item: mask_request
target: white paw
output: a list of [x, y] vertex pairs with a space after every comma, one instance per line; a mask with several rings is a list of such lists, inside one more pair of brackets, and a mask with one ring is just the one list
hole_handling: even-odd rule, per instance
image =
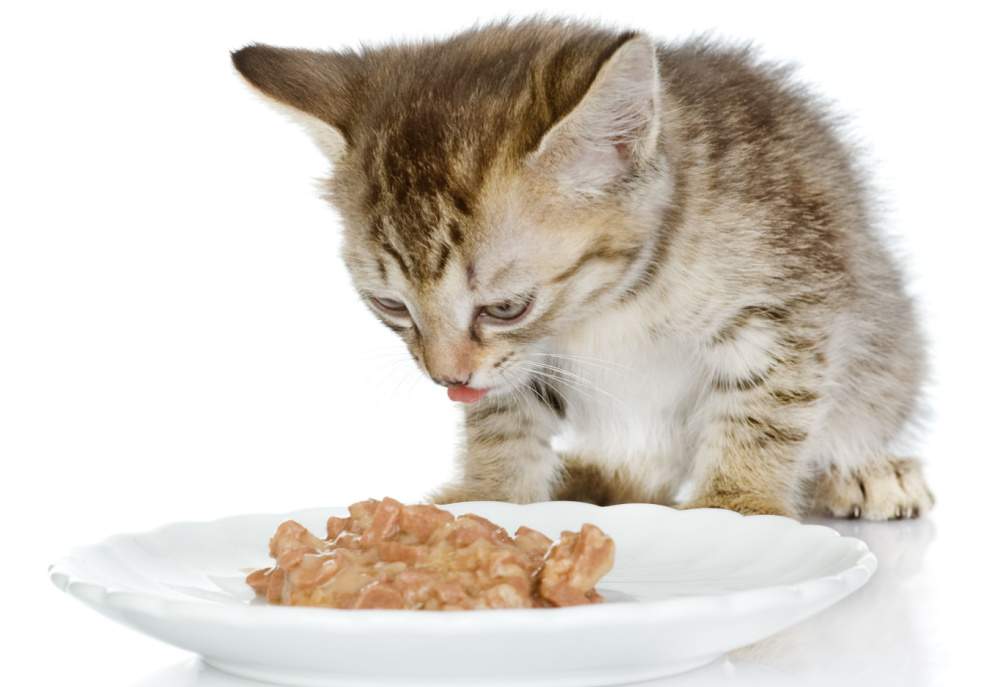
[[910, 459], [896, 459], [892, 458], [877, 462], [865, 467], [848, 472], [833, 469], [818, 480], [814, 500], [814, 508], [818, 511], [835, 517], [858, 518], [869, 520], [886, 520], [918, 517], [931, 509], [935, 499], [926, 484], [919, 463]]

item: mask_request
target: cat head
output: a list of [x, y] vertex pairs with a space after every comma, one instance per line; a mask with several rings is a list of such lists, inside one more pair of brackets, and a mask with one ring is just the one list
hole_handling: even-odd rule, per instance
[[642, 34], [610, 32], [582, 24], [531, 21], [513, 25], [507, 22], [472, 30], [441, 41], [334, 52], [319, 52], [254, 45], [233, 53], [234, 66], [255, 89], [302, 124], [333, 163], [326, 194], [345, 220], [343, 254], [357, 290], [376, 317], [405, 340], [414, 358], [433, 380], [450, 387], [505, 393], [544, 373], [542, 357], [557, 338], [626, 295], [640, 283], [657, 250], [660, 212], [670, 192], [659, 143], [661, 92], [655, 45]]

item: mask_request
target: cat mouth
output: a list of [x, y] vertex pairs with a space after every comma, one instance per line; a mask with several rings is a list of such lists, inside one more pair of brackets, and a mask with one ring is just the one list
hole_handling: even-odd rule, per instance
[[487, 395], [490, 389], [486, 388], [481, 389], [471, 387], [464, 385], [457, 385], [453, 386], [449, 386], [447, 391], [449, 399], [456, 402], [467, 403], [474, 403], [480, 400]]

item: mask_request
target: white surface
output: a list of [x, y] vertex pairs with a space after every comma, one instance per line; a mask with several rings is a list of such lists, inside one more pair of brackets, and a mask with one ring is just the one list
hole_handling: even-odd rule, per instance
[[176, 520], [202, 520], [243, 512], [274, 512], [385, 495], [413, 501], [444, 480], [451, 470], [457, 414], [441, 390], [418, 377], [401, 346], [359, 305], [337, 256], [339, 221], [316, 196], [312, 182], [326, 165], [305, 135], [258, 102], [232, 74], [227, 51], [254, 40], [315, 47], [377, 43], [389, 36], [435, 36], [511, 10], [586, 13], [674, 38], [713, 28], [721, 35], [758, 41], [767, 56], [798, 61], [804, 78], [851, 115], [856, 133], [867, 143], [888, 210], [885, 222], [908, 261], [933, 345], [932, 409], [921, 451], [939, 504], [928, 521], [879, 525], [842, 523], [837, 527], [870, 543], [882, 565], [871, 583], [845, 602], [774, 641], [670, 684], [975, 685], [995, 674], [997, 484], [996, 395], [1000, 384], [996, 340], [1000, 215], [997, 211], [998, 109], [996, 27], [987, 3], [753, 2], [569, 2], [444, 3], [230, 2], [7, 3], [0, 26], [4, 95], [0, 116], [0, 532], [5, 601], [0, 623], [6, 639], [0, 677], [6, 684], [138, 686], [192, 685], [187, 655], [110, 622], [58, 593], [46, 579], [46, 564], [74, 546]]
[[615, 540], [615, 565], [598, 586], [606, 603], [566, 608], [439, 613], [385, 610], [346, 611], [259, 605], [244, 579], [248, 569], [270, 565], [265, 545], [281, 522], [292, 518], [315, 533], [324, 533], [329, 515], [347, 516], [346, 508], [315, 509], [284, 514], [235, 516], [209, 522], [171, 524], [149, 532], [120, 535], [75, 551], [55, 564], [49, 572], [56, 585], [103, 615], [204, 657], [207, 663], [229, 673], [308, 687], [339, 685], [539, 685], [611, 685], [674, 674], [707, 664], [725, 652], [761, 640], [832, 605], [864, 584], [875, 570], [876, 560], [864, 543], [826, 528], [775, 516], [745, 517], [729, 511], [709, 509], [679, 511], [645, 503], [602, 508], [583, 503], [553, 502], [521, 505], [493, 502], [473, 502], [447, 506], [453, 513], [476, 513], [513, 532], [523, 524], [554, 538], [589, 521]]

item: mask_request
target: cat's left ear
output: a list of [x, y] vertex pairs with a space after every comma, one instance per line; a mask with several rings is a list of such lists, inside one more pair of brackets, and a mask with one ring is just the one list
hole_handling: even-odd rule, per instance
[[528, 159], [529, 164], [555, 176], [560, 187], [567, 195], [593, 196], [598, 194], [612, 182], [626, 174], [632, 167], [653, 154], [659, 132], [661, 88], [655, 43], [643, 34], [624, 41], [602, 65], [579, 103], [547, 132]]
[[362, 58], [353, 52], [323, 52], [275, 47], [257, 44], [232, 52], [232, 62], [238, 72], [269, 101], [303, 126], [323, 152], [333, 161], [339, 158], [352, 141], [352, 116], [357, 107], [358, 87], [362, 66]]

